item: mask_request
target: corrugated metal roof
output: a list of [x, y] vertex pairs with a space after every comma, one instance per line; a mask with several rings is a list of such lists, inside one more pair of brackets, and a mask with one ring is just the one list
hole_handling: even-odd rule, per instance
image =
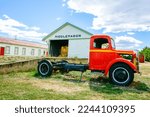
[[10, 38], [0, 37], [0, 43], [10, 44], [15, 45], [19, 45], [23, 46], [34, 47], [46, 49], [48, 48], [48, 46], [43, 44], [36, 43], [25, 41], [13, 39]]

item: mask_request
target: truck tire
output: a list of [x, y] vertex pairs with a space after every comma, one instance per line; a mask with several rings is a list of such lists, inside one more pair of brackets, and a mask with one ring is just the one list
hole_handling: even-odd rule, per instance
[[120, 64], [116, 64], [111, 67], [109, 73], [110, 82], [113, 84], [121, 86], [127, 86], [131, 84], [134, 78], [134, 74], [132, 69], [127, 65], [122, 63], [118, 63]]
[[38, 72], [40, 76], [45, 77], [50, 76], [51, 75], [53, 70], [53, 66], [51, 62], [47, 60], [43, 60], [39, 62], [38, 65]]

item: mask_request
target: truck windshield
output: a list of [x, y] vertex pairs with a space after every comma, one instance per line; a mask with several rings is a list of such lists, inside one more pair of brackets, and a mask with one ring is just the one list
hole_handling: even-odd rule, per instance
[[115, 49], [116, 47], [115, 48], [115, 43], [113, 38], [111, 38], [111, 40], [112, 48]]

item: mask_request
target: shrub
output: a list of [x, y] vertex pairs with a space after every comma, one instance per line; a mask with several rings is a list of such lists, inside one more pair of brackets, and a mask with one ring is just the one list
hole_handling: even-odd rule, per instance
[[140, 54], [143, 54], [145, 57], [145, 61], [146, 61], [150, 62], [150, 48], [149, 47], [145, 47], [144, 49], [140, 51]]

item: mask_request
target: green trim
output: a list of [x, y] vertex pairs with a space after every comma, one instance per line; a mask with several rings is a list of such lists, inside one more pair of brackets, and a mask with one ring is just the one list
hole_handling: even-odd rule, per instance
[[70, 25], [75, 28], [89, 35], [93, 35], [93, 34], [89, 32], [78, 27], [68, 22], [67, 22], [52, 32], [42, 39], [42, 41], [44, 41], [52, 35], [54, 34], [63, 28], [68, 25]]

